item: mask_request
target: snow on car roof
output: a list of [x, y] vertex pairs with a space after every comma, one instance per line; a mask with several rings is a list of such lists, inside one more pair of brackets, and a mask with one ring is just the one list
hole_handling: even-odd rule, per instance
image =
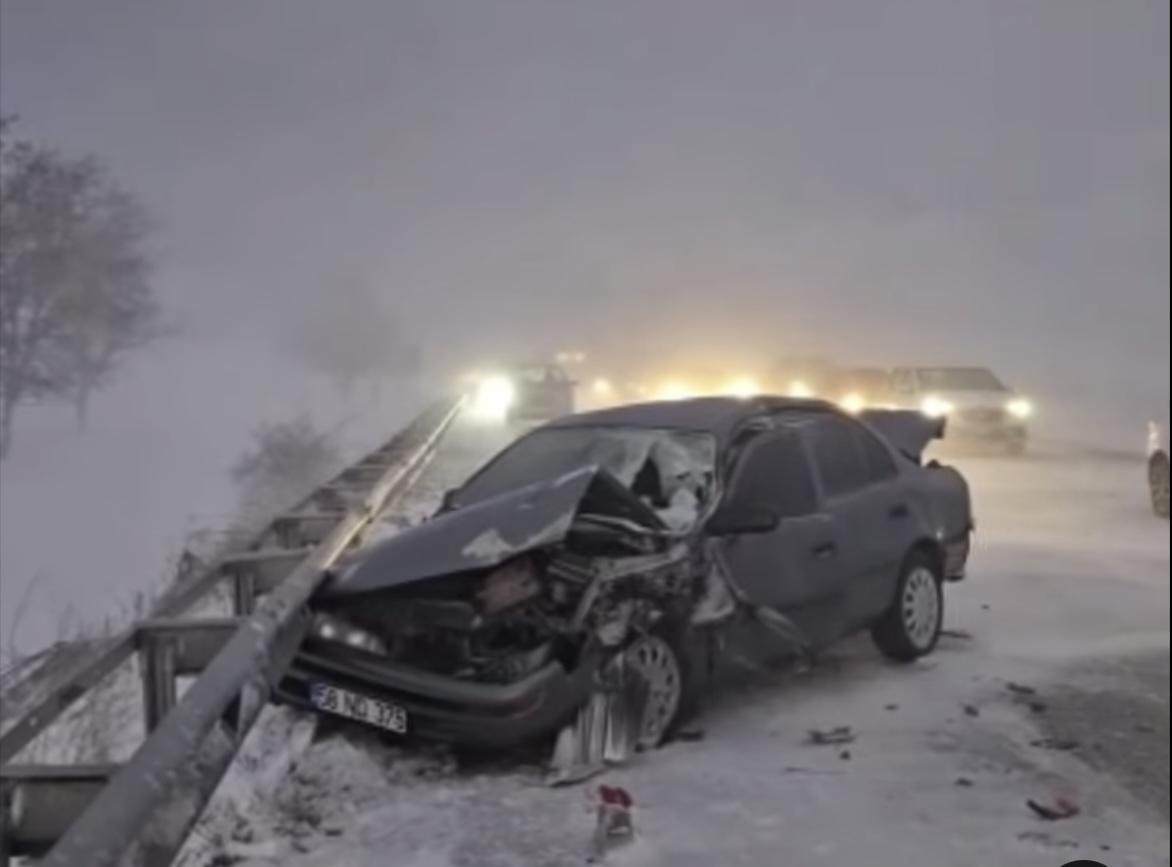
[[833, 410], [833, 406], [825, 401], [771, 397], [760, 397], [747, 400], [733, 397], [705, 397], [685, 400], [637, 403], [568, 416], [552, 422], [549, 427], [622, 426], [687, 430], [711, 433], [721, 439], [728, 438], [743, 421], [761, 414], [788, 411], [814, 410], [819, 411]]

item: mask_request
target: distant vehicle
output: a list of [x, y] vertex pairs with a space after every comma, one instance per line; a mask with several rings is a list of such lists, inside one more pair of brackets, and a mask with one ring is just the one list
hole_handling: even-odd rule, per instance
[[943, 620], [944, 582], [964, 577], [973, 525], [968, 486], [957, 470], [920, 460], [925, 445], [943, 433], [943, 424], [915, 412], [868, 411], [855, 418], [822, 401], [720, 397], [631, 405], [561, 418], [519, 438], [447, 497], [434, 518], [375, 545], [326, 582], [309, 605], [314, 625], [277, 691], [283, 700], [394, 733], [483, 747], [506, 747], [561, 731], [555, 755], [574, 756], [617, 737], [632, 748], [659, 744], [705, 683], [742, 660], [766, 661], [815, 650], [865, 628], [886, 656], [909, 662], [935, 649]]
[[511, 401], [507, 410], [507, 420], [520, 422], [546, 422], [575, 412], [575, 384], [563, 366], [547, 363], [518, 365], [509, 372], [509, 380], [513, 389]]
[[1167, 429], [1156, 423], [1151, 423], [1149, 431], [1148, 458], [1148, 479], [1153, 511], [1159, 518], [1170, 519], [1170, 474], [1169, 449]]
[[837, 382], [842, 370], [834, 360], [820, 356], [793, 356], [780, 359], [774, 366], [769, 377], [772, 390], [779, 394], [798, 399], [815, 398], [834, 400], [840, 395], [835, 394]]
[[881, 408], [891, 401], [890, 389], [891, 379], [889, 372], [881, 368], [852, 367], [839, 369], [835, 372], [829, 386], [830, 392], [823, 397], [833, 400], [841, 407], [851, 413], [857, 413], [867, 408]]
[[891, 398], [894, 404], [903, 408], [914, 408], [933, 418], [947, 418], [949, 439], [974, 441], [998, 446], [1013, 456], [1026, 452], [1029, 436], [1029, 421], [1035, 411], [1032, 403], [1003, 383], [991, 370], [981, 367], [903, 367], [894, 369], [891, 376]]

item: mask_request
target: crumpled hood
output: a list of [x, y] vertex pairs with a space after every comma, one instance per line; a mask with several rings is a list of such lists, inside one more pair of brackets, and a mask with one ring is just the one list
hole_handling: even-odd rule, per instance
[[366, 554], [323, 588], [319, 598], [330, 599], [382, 590], [444, 575], [490, 568], [524, 552], [563, 542], [584, 505], [593, 513], [606, 513], [629, 520], [644, 506], [604, 471], [591, 466], [435, 516], [429, 521], [375, 544]]

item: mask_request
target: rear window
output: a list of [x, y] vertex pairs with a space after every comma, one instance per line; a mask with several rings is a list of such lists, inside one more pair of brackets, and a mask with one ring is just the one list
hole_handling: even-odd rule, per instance
[[815, 462], [827, 496], [834, 497], [845, 495], [868, 486], [871, 482], [872, 476], [855, 430], [857, 426], [843, 419], [831, 417], [820, 421], [814, 428], [812, 441]]
[[895, 461], [889, 448], [880, 438], [861, 425], [852, 425], [855, 429], [858, 446], [861, 450], [866, 468], [869, 482], [874, 483], [885, 481], [896, 475], [898, 471]]

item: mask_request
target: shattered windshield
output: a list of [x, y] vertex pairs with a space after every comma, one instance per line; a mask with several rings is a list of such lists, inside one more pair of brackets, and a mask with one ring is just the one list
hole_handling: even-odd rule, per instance
[[713, 485], [716, 447], [714, 439], [708, 434], [673, 430], [610, 427], [584, 428], [547, 428], [530, 433], [500, 454], [462, 487], [453, 498], [458, 507], [471, 504], [532, 484], [557, 477], [586, 466], [598, 466], [608, 472], [654, 510], [670, 529], [683, 530], [691, 526], [708, 502]]
[[918, 371], [921, 386], [924, 390], [945, 391], [1007, 391], [1006, 387], [989, 369], [979, 368], [923, 368]]

